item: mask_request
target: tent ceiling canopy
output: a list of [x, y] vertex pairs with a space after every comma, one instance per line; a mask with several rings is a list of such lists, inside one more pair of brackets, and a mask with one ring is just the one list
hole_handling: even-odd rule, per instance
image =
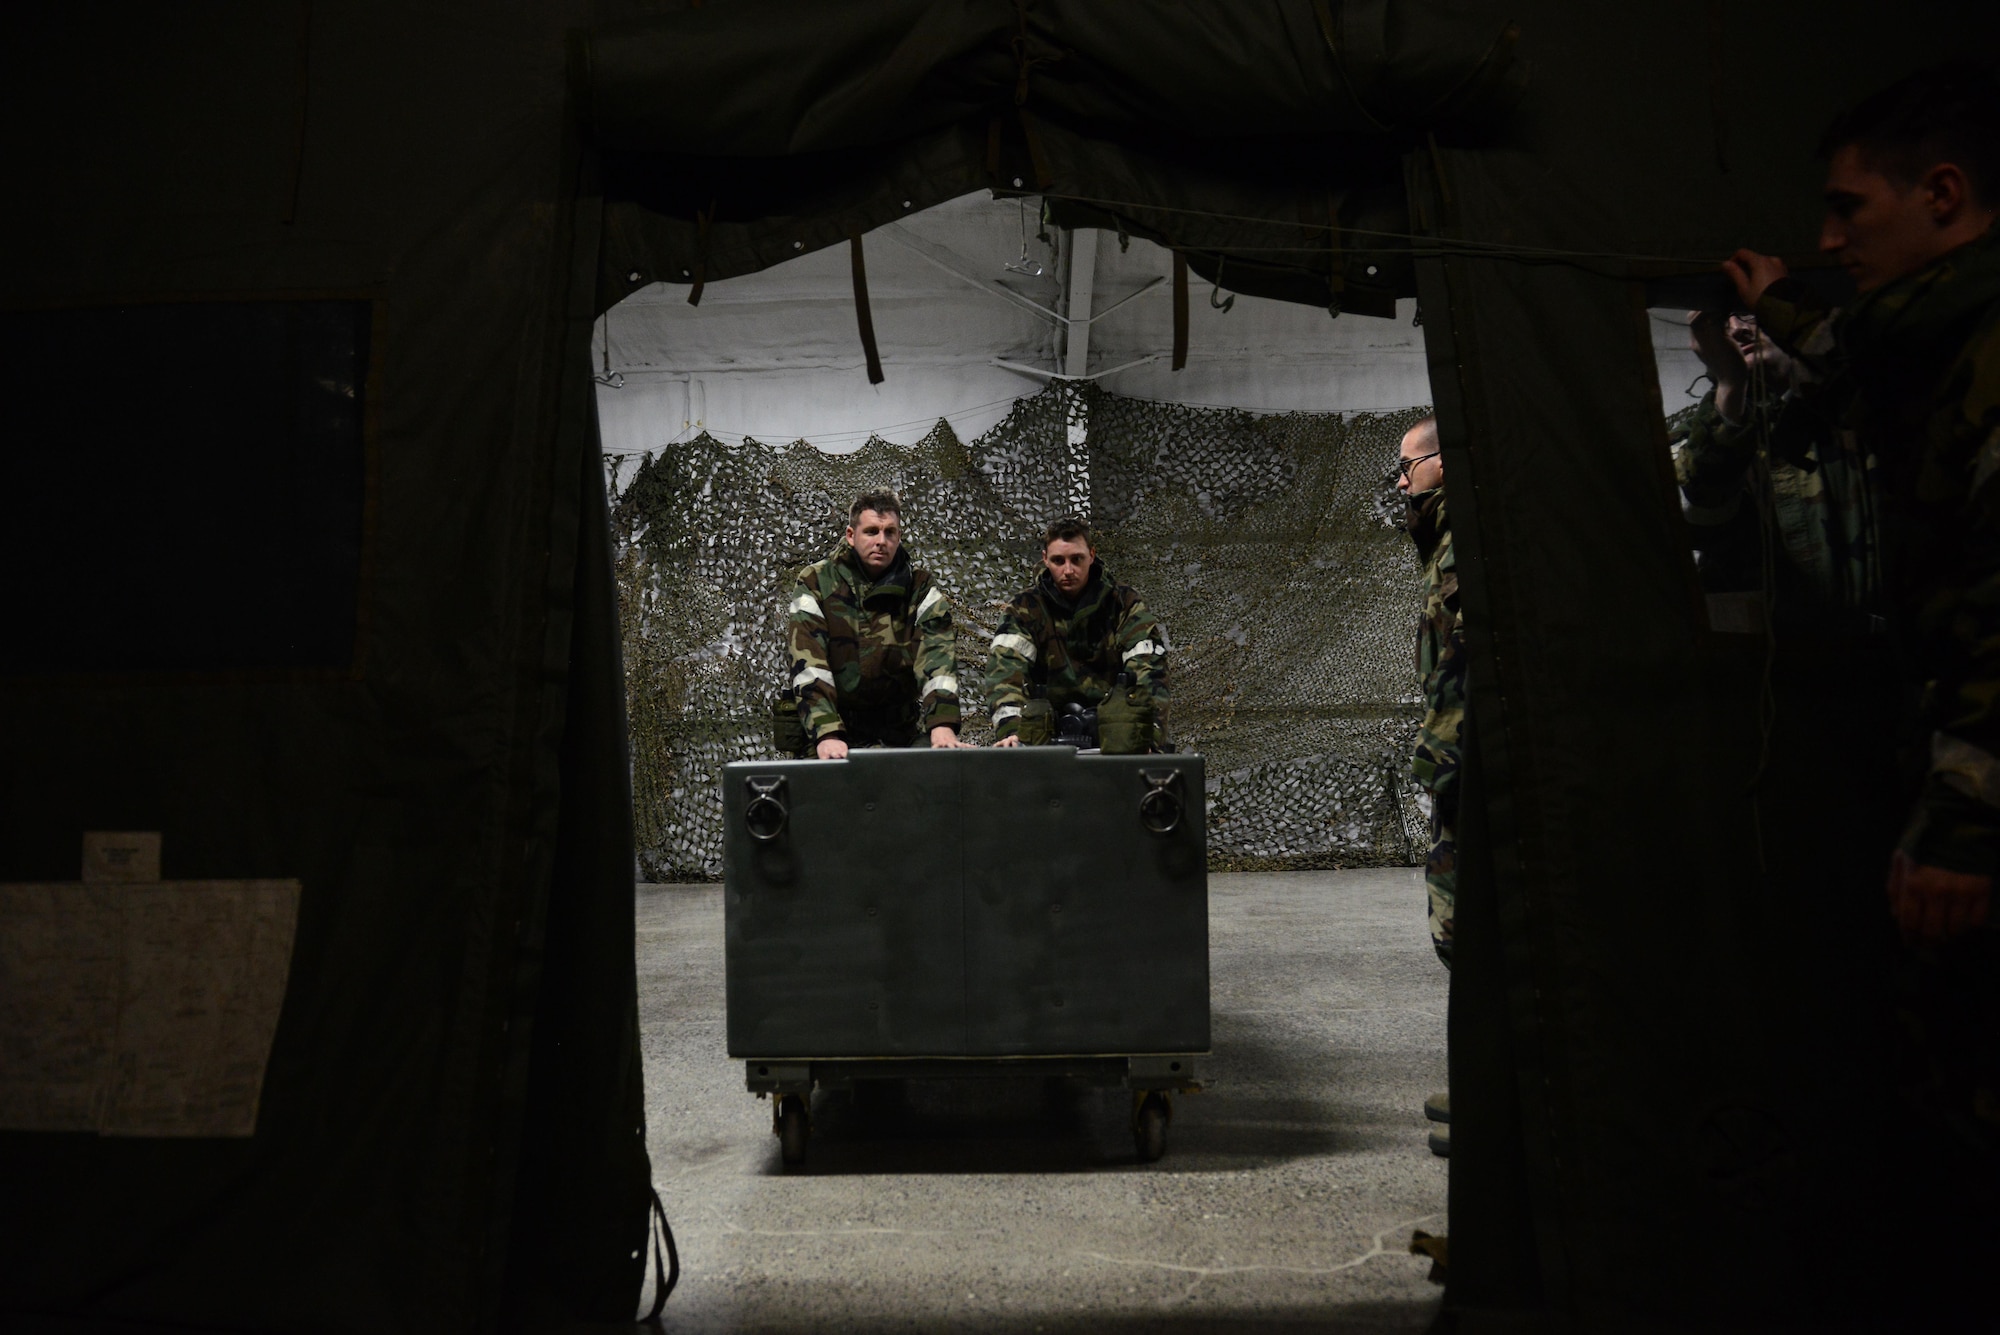
[[1512, 23], [1438, 0], [1283, 0], [1257, 5], [1208, 0], [1148, 6], [1141, 26], [1128, 9], [1067, 0], [910, 0], [837, 8], [802, 0], [752, 0], [693, 9], [596, 31], [586, 42], [587, 106], [609, 206], [600, 305], [651, 282], [699, 284], [759, 270], [981, 187], [1045, 195], [1061, 221], [1142, 235], [1186, 253], [1198, 273], [1250, 294], [1379, 315], [1415, 290], [1395, 238], [1407, 232], [1399, 158], [1428, 132], [1458, 139], [1491, 135], [1519, 100], [1528, 81]]
[[1141, 25], [1128, 7], [1077, 0], [906, 0], [829, 7], [821, 0], [763, 0], [759, 3], [702, 7], [598, 31], [588, 42], [590, 116], [603, 147], [721, 157], [782, 157], [899, 141], [970, 118], [1027, 114], [1105, 138], [1160, 134], [1215, 140], [1270, 137], [1363, 138], [1482, 122], [1511, 107], [1525, 85], [1526, 69], [1514, 54], [1514, 28], [1466, 16], [1465, 7], [1436, 0], [1285, 0], [1252, 6], [1233, 0], [1148, 5]]

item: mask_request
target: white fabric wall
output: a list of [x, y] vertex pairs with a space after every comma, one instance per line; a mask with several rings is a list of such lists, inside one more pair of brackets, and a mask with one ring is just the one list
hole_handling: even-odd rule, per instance
[[[603, 449], [616, 455], [650, 451], [705, 430], [726, 442], [751, 436], [771, 444], [804, 439], [830, 452], [855, 449], [874, 433], [899, 444], [915, 441], [943, 417], [967, 440], [1000, 421], [1016, 398], [1039, 391], [1045, 380], [995, 364], [1000, 359], [1053, 372], [1065, 345], [1053, 322], [945, 270], [938, 261], [1066, 314], [1069, 235], [1050, 229], [1053, 246], [1037, 241], [1033, 202], [1028, 203], [1027, 257], [1044, 271], [1038, 278], [1006, 270], [1023, 253], [1021, 204], [978, 194], [930, 210], [864, 238], [872, 314], [887, 380], [869, 385], [857, 330], [847, 249], [832, 247], [756, 274], [707, 285], [700, 307], [686, 305], [686, 287], [657, 285], [628, 297], [600, 323], [597, 357], [623, 378], [623, 388], [598, 390]], [[1171, 273], [1169, 253], [1137, 239], [1122, 251], [1114, 234], [1086, 231], [1074, 235], [1095, 254], [1086, 368], [1106, 389], [1134, 397], [1262, 411], [1383, 411], [1431, 402], [1420, 328], [1413, 327], [1414, 302], [1403, 301], [1394, 320], [1346, 315], [1240, 295], [1227, 313], [1212, 307], [1210, 285], [1192, 280], [1189, 364], [1177, 374], [1169, 369], [1172, 326], [1170, 283], [1146, 285]], [[1654, 312], [1651, 322], [1666, 410], [1691, 402], [1684, 389], [1700, 371], [1675, 312]]]
[[1689, 405], [1699, 402], [1709, 388], [1701, 362], [1691, 349], [1686, 323], [1689, 312], [1682, 310], [1656, 309], [1648, 312], [1665, 413], [1670, 414]]

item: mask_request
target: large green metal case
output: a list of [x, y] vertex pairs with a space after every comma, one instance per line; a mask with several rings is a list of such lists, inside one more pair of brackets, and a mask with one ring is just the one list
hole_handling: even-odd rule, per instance
[[844, 762], [782, 761], [733, 763], [724, 771], [727, 1007], [729, 1053], [742, 1058], [942, 1058], [1205, 1052], [1210, 1044], [1203, 760], [1195, 755], [1100, 756], [1060, 746], [1017, 749], [857, 751]]

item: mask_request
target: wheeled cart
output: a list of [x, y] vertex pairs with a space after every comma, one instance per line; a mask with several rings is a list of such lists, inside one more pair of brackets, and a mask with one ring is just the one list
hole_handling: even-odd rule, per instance
[[797, 1164], [807, 1155], [812, 1089], [858, 1080], [1044, 1076], [1132, 1089], [1135, 1148], [1148, 1161], [1163, 1153], [1173, 1093], [1199, 1089], [1198, 1060], [1210, 1047], [1203, 761], [1198, 755], [1104, 756], [1058, 747], [964, 750], [857, 750], [846, 760], [731, 763], [723, 774], [728, 1052], [745, 1063], [748, 1090], [771, 1100], [785, 1162]]

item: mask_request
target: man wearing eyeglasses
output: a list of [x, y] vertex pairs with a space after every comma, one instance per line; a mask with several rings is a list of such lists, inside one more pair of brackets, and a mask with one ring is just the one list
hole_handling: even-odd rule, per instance
[[[1428, 415], [1411, 426], [1401, 438], [1395, 484], [1408, 502], [1406, 526], [1423, 564], [1423, 600], [1416, 641], [1416, 665], [1426, 706], [1412, 758], [1412, 777], [1431, 797], [1430, 836], [1425, 867], [1428, 926], [1435, 950], [1448, 969], [1451, 965], [1456, 883], [1456, 826], [1461, 733], [1465, 701], [1465, 658], [1457, 576], [1445, 503], [1444, 476], [1436, 418]], [[1426, 1116], [1442, 1125], [1429, 1136], [1432, 1151], [1441, 1155], [1449, 1154], [1449, 1097], [1440, 1093], [1426, 1100]]]

